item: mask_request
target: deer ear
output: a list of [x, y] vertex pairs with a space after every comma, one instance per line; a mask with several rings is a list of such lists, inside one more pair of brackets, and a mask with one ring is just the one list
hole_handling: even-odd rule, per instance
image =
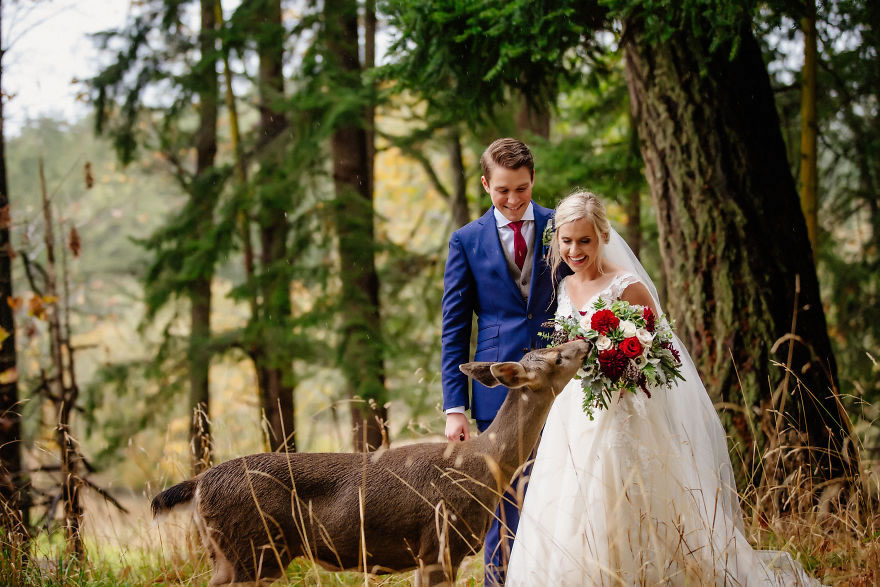
[[520, 362], [504, 362], [493, 364], [490, 369], [493, 375], [505, 386], [511, 388], [515, 388], [528, 386], [535, 378], [533, 374], [525, 369]]
[[492, 362], [471, 362], [459, 365], [460, 371], [487, 387], [495, 387], [501, 384], [491, 371]]

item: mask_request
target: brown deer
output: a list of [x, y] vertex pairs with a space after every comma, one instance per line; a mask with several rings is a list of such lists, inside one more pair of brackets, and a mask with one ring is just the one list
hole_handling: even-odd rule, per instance
[[212, 559], [214, 573], [210, 585], [277, 579], [295, 556], [304, 556], [331, 570], [358, 569], [377, 574], [419, 569], [416, 581], [430, 585], [453, 582], [462, 558], [479, 550], [501, 493], [535, 447], [553, 400], [575, 373], [587, 354], [588, 342], [573, 341], [555, 347], [531, 351], [519, 362], [461, 364], [461, 371], [488, 386], [506, 385], [510, 390], [492, 425], [478, 436], [462, 443], [422, 443], [368, 453], [266, 453], [242, 457], [214, 466], [198, 476], [163, 491], [152, 500], [153, 516], [190, 504], [203, 542]]

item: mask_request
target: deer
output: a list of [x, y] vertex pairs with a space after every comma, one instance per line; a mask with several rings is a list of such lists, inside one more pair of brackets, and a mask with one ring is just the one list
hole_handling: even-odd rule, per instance
[[265, 453], [239, 457], [214, 466], [195, 477], [164, 490], [151, 501], [152, 516], [159, 519], [174, 508], [191, 509], [202, 542], [212, 561], [213, 575], [209, 585], [271, 582], [282, 576], [291, 560], [301, 555], [332, 571], [355, 569], [375, 574], [397, 573], [416, 569], [416, 584], [433, 586], [453, 583], [463, 558], [479, 551], [500, 497], [536, 446], [554, 399], [581, 366], [589, 349], [589, 343], [579, 339], [553, 347], [533, 350], [517, 362], [471, 362], [459, 366], [462, 372], [489, 387], [507, 386], [507, 395], [492, 425], [480, 435], [459, 443], [425, 442], [365, 453]]

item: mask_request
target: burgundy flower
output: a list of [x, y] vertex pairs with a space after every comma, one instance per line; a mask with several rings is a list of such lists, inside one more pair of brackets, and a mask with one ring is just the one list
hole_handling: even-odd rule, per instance
[[679, 352], [674, 347], [670, 342], [661, 342], [661, 347], [670, 351], [675, 359], [676, 363], [681, 364], [681, 360]]
[[656, 318], [654, 313], [649, 306], [643, 309], [643, 317], [646, 322], [646, 330], [652, 333], [655, 331], [655, 322]]
[[610, 331], [618, 327], [620, 321], [611, 310], [605, 309], [598, 311], [591, 316], [591, 328], [604, 335]]
[[638, 356], [642, 353], [642, 346], [637, 337], [629, 337], [622, 341], [619, 346], [620, 351], [628, 358], [634, 358]]
[[624, 371], [628, 362], [627, 357], [614, 348], [599, 352], [598, 358], [601, 372], [606, 376], [613, 381], [615, 381], [620, 378]]

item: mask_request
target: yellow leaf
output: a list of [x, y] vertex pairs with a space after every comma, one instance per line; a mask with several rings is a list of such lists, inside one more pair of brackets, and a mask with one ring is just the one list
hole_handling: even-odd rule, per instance
[[6, 329], [1, 326], [0, 327], [0, 346], [10, 335], [10, 333]]
[[0, 373], [0, 384], [8, 384], [17, 381], [17, 372], [16, 368], [10, 368]]

